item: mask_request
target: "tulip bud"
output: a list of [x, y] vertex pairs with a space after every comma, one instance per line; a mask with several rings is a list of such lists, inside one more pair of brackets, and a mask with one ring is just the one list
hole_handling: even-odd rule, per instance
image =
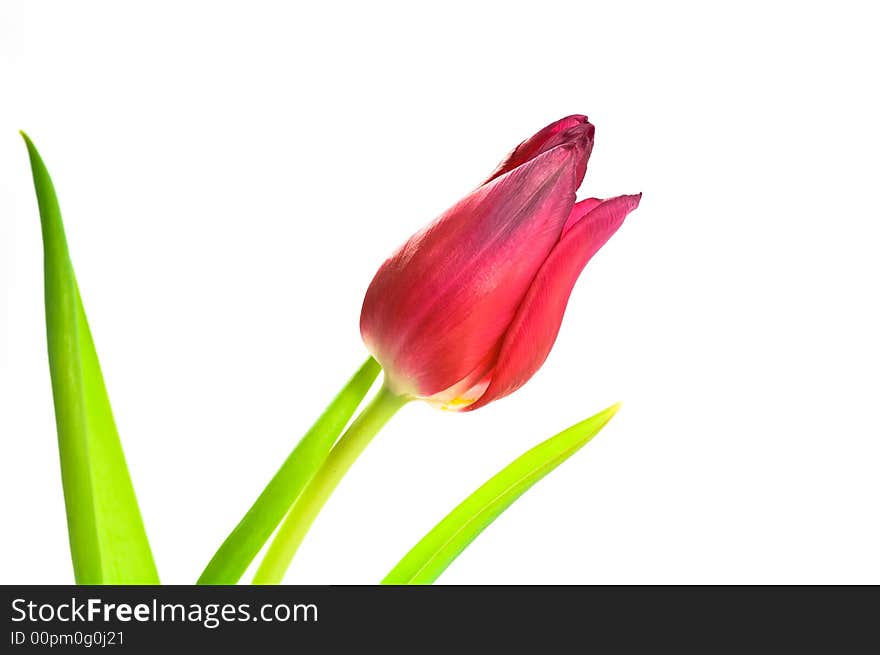
[[640, 196], [622, 196], [605, 201], [593, 198], [576, 203], [576, 191], [584, 177], [593, 142], [594, 129], [585, 116], [575, 115], [551, 124], [515, 148], [484, 183], [411, 238], [379, 268], [365, 295], [360, 325], [365, 345], [385, 370], [386, 383], [395, 394], [424, 399], [448, 409], [474, 409], [507, 395], [526, 382], [542, 365], [554, 343], [571, 290], [583, 267], [638, 205]]

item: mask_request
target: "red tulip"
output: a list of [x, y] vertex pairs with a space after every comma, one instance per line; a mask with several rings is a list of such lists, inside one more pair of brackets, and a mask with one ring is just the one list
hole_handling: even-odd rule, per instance
[[584, 266], [639, 204], [640, 194], [603, 200], [591, 198], [575, 203], [576, 191], [584, 176], [593, 143], [594, 128], [583, 115], [574, 115], [553, 123], [519, 145], [480, 186], [407, 241], [378, 271], [366, 293], [359, 327], [367, 347], [385, 370], [386, 383], [396, 394], [425, 399], [451, 409], [474, 409], [511, 393], [525, 383], [543, 364], [556, 338], [572, 288]]

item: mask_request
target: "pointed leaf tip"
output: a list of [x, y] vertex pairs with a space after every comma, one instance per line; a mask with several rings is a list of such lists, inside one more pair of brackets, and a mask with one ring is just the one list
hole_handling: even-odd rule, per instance
[[587, 443], [612, 419], [620, 407], [618, 403], [591, 417], [572, 426], [532, 448], [512, 462], [464, 500], [414, 546], [383, 580], [381, 584], [431, 584], [474, 539], [525, 492]]
[[77, 584], [157, 584], [159, 580], [116, 428], [99, 362], [70, 259], [58, 201], [50, 175], [36, 148], [27, 135], [21, 131], [28, 150], [41, 221], [44, 253], [46, 331], [50, 374], [54, 399], [62, 482], [67, 512], [70, 549]]

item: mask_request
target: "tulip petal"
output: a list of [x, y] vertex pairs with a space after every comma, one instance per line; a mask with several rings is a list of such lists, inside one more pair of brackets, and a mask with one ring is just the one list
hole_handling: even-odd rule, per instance
[[553, 148], [474, 191], [422, 231], [416, 234], [379, 269], [365, 296], [361, 319], [361, 332], [367, 346], [385, 370], [390, 384], [397, 393], [423, 397], [439, 393], [469, 376], [479, 378], [482, 372], [475, 370], [500, 341], [537, 272], [553, 248], [574, 203], [577, 170], [589, 147], [584, 139]]
[[552, 123], [521, 143], [502, 161], [485, 182], [486, 183], [508, 172], [548, 150], [565, 142], [569, 138], [565, 135], [573, 128], [579, 128], [588, 133], [591, 141], [594, 129], [585, 115], [571, 115]]
[[597, 198], [588, 198], [575, 204], [563, 228], [561, 239], [566, 233], [570, 229], [590, 212], [603, 202], [604, 200]]
[[[504, 338], [491, 382], [483, 395], [474, 403], [462, 408], [465, 411], [476, 409], [513, 392], [529, 380], [545, 361], [557, 336], [568, 300], [576, 280], [586, 264], [622, 224], [626, 216], [638, 206], [642, 194], [621, 196], [604, 201], [576, 220], [553, 250], [535, 278]], [[572, 212], [580, 214], [582, 207], [576, 207]]]
[[496, 361], [500, 345], [499, 342], [474, 369], [473, 371], [460, 381], [438, 393], [422, 398], [437, 408], [452, 411], [459, 411], [468, 405], [474, 402], [483, 395], [490, 383], [492, 370]]

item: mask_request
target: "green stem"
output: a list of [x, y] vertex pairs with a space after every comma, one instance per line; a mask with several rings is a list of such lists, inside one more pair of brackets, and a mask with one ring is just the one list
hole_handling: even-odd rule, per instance
[[291, 509], [278, 531], [253, 579], [254, 584], [276, 584], [280, 583], [294, 555], [320, 511], [350, 467], [378, 432], [397, 411], [407, 402], [408, 398], [395, 395], [384, 386], [355, 420], [336, 445]]
[[294, 449], [246, 514], [216, 552], [199, 579], [198, 585], [236, 584], [326, 458], [332, 447], [372, 385], [381, 369], [376, 361], [370, 356], [326, 409]]

